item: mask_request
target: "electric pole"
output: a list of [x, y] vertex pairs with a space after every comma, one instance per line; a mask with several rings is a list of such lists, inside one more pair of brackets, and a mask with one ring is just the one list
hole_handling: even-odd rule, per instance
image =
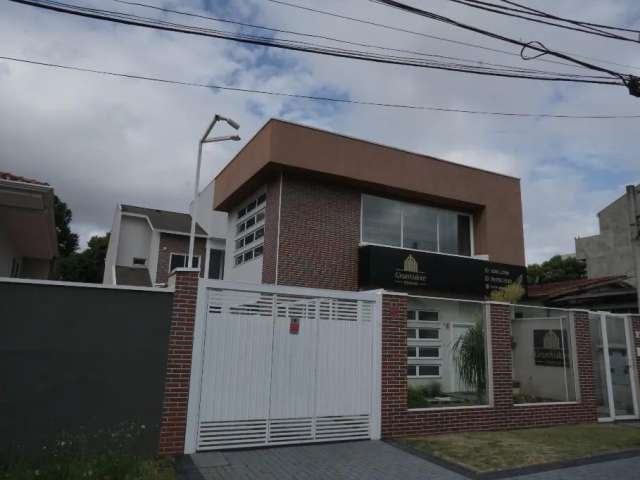
[[638, 188], [634, 185], [628, 185], [626, 188], [626, 192], [630, 226], [630, 236], [632, 259], [635, 271], [635, 284], [637, 292], [637, 306], [639, 314], [640, 312], [640, 202], [638, 198]]

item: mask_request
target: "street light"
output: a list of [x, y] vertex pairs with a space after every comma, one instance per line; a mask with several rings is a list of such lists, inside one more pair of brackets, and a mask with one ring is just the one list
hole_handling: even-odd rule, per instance
[[237, 135], [232, 135], [215, 137], [209, 138], [209, 135], [217, 122], [223, 121], [235, 129], [239, 129], [239, 124], [232, 119], [216, 114], [199, 142], [196, 172], [194, 190], [194, 195], [191, 214], [191, 225], [189, 243], [189, 250], [187, 262], [187, 268], [193, 268], [193, 259], [195, 236], [196, 217], [195, 217], [200, 178], [201, 161], [203, 144], [226, 141], [239, 141], [242, 139]]

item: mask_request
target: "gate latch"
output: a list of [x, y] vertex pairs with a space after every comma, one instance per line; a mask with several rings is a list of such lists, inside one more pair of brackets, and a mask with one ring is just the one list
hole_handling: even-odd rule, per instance
[[296, 317], [291, 317], [290, 321], [289, 332], [291, 334], [297, 334], [299, 333], [300, 325], [300, 319]]

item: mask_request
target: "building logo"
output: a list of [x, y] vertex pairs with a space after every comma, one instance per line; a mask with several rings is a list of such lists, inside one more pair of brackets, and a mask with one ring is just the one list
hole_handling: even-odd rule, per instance
[[419, 271], [419, 266], [417, 261], [413, 255], [408, 255], [404, 260], [402, 269], [396, 269], [394, 277], [394, 282], [399, 285], [407, 287], [419, 287], [427, 285], [427, 275], [423, 272]]
[[557, 367], [569, 367], [570, 360], [567, 330], [553, 329], [537, 330], [533, 330], [534, 350], [534, 357], [535, 365]]
[[418, 264], [414, 257], [412, 255], [408, 255], [406, 259], [404, 261], [404, 271], [407, 272], [411, 272], [418, 273]]

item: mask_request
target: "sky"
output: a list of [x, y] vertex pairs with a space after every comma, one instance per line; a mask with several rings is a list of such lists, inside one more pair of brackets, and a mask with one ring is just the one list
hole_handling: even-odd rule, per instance
[[[240, 122], [242, 140], [205, 146], [201, 188], [206, 185], [271, 116], [281, 118], [521, 178], [526, 256], [529, 264], [574, 251], [574, 238], [598, 233], [597, 212], [624, 193], [624, 185], [640, 182], [640, 119], [613, 120], [519, 119], [329, 103], [162, 84], [55, 69], [0, 60], [0, 170], [49, 182], [73, 211], [72, 229], [80, 234], [82, 243], [109, 230], [118, 202], [185, 212], [192, 196], [198, 140], [216, 112]], [[601, 114], [640, 114], [640, 100], [619, 87], [505, 79], [411, 67], [378, 64], [239, 44], [234, 42], [138, 28], [44, 11], [6, 1], [0, 2], [0, 55], [125, 73], [237, 87], [389, 103], [402, 103], [462, 109], [536, 113]], [[139, 0], [147, 4], [226, 19], [402, 49], [517, 66], [576, 73], [582, 70], [501, 54], [343, 20], [282, 5], [269, 0]], [[640, 45], [560, 30], [480, 11], [445, 0], [405, 0], [411, 4], [524, 41], [541, 41], [549, 48], [593, 58], [591, 62], [626, 73], [640, 74]], [[441, 37], [519, 53], [519, 48], [364, 0], [286, 0], [294, 3]], [[543, 0], [521, 0], [528, 5], [580, 20], [640, 28], [640, 2], [633, 0], [560, 0], [551, 4]], [[230, 31], [244, 27], [169, 14], [109, 0], [68, 0], [73, 3]], [[233, 133], [221, 125], [219, 134]]]

